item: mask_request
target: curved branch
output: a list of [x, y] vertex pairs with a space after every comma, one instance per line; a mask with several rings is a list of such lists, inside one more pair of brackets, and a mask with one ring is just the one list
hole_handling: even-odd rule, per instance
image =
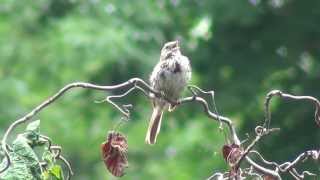
[[267, 174], [272, 176], [278, 179], [279, 180], [281, 180], [281, 178], [279, 174], [279, 173], [273, 170], [268, 169], [260, 165], [255, 162], [250, 158], [248, 156], [244, 157], [246, 158], [247, 162], [251, 165], [258, 171], [264, 174]]
[[[200, 97], [193, 91], [191, 91], [194, 96], [182, 98], [178, 101], [171, 100], [161, 93], [154, 90], [144, 81], [138, 78], [132, 78], [125, 82], [114, 86], [100, 86], [93, 84], [82, 82], [71, 83], [60, 89], [57, 93], [50, 97], [35, 108], [30, 112], [10, 125], [8, 129], [7, 129], [1, 142], [1, 147], [7, 160], [6, 166], [0, 170], [0, 173], [4, 172], [11, 164], [10, 156], [9, 158], [7, 139], [12, 130], [19, 125], [28, 121], [42, 110], [54, 102], [68, 91], [75, 88], [94, 89], [92, 90], [109, 91], [130, 88], [123, 94], [106, 97], [106, 100], [115, 107], [122, 113], [127, 116], [129, 116], [129, 111], [125, 105], [124, 109], [119, 106], [110, 100], [113, 98], [121, 98], [126, 96], [135, 89], [139, 90], [148, 98], [161, 98], [165, 100], [169, 103], [176, 106], [188, 103], [197, 102], [202, 106], [204, 112], [209, 118], [226, 124], [230, 132], [234, 144], [240, 145], [241, 143], [238, 137], [234, 126], [232, 122], [229, 118], [220, 115], [211, 111], [210, 110], [208, 103], [204, 98]], [[309, 151], [298, 156], [296, 160], [292, 162], [287, 162], [280, 165], [276, 164], [277, 168], [273, 170], [264, 167], [258, 164], [249, 157], [247, 156], [254, 146], [261, 138], [263, 136], [274, 130], [269, 128], [271, 116], [269, 108], [270, 102], [273, 96], [279, 96], [279, 97], [297, 100], [308, 100], [314, 103], [316, 107], [315, 116], [317, 124], [320, 125], [320, 102], [316, 98], [309, 96], [296, 96], [283, 93], [277, 89], [268, 93], [265, 103], [265, 119], [264, 126], [260, 128], [261, 132], [259, 134], [256, 130], [257, 135], [255, 140], [248, 146], [241, 157], [238, 162], [240, 164], [243, 158], [258, 172], [272, 176], [277, 179], [281, 179], [278, 171], [282, 172], [284, 169], [290, 173], [300, 177], [309, 173], [304, 171], [301, 176], [297, 173], [294, 167], [296, 164], [306, 158], [306, 156], [319, 157], [319, 152], [316, 154]], [[191, 87], [202, 93], [213, 95], [213, 91], [206, 92], [199, 88], [194, 86]], [[149, 95], [154, 93], [154, 97]], [[66, 163], [68, 167], [70, 167], [68, 163]], [[71, 174], [73, 174], [71, 170]]]
[[220, 116], [210, 111], [209, 108], [208, 104], [203, 98], [194, 96], [192, 97], [187, 97], [180, 100], [179, 103], [180, 104], [188, 103], [193, 102], [197, 102], [201, 104], [206, 115], [212, 119], [223, 122], [223, 123], [227, 124], [228, 127], [230, 131], [232, 137], [235, 144], [240, 144], [240, 141], [236, 133], [236, 131], [231, 120], [229, 118], [222, 116]]
[[268, 129], [269, 129], [270, 124], [271, 120], [271, 114], [269, 106], [271, 101], [272, 97], [276, 96], [280, 97], [284, 99], [301, 100], [306, 100], [312, 102], [315, 106], [316, 107], [315, 114], [315, 121], [319, 127], [320, 125], [320, 102], [317, 98], [310, 96], [298, 96], [285, 93], [279, 90], [271, 90], [267, 95], [265, 101], [265, 116], [264, 127]]
[[57, 93], [50, 97], [39, 105], [26, 115], [12, 123], [6, 131], [3, 138], [1, 142], [2, 149], [4, 152], [7, 162], [6, 166], [4, 168], [0, 170], [0, 173], [4, 172], [9, 166], [11, 163], [11, 161], [8, 153], [7, 144], [6, 142], [9, 135], [14, 128], [20, 124], [27, 122], [29, 120], [37, 114], [43, 109], [50, 105], [50, 104], [54, 102], [68, 91], [74, 88], [79, 88], [92, 89], [104, 91], [110, 90], [114, 90], [127, 87], [136, 83], [139, 83], [147, 87], [149, 86], [142, 80], [138, 78], [133, 78], [121, 84], [120, 84], [112, 86], [100, 86], [89, 83], [79, 82], [69, 84], [64, 87], [57, 92]]
[[[206, 114], [211, 118], [216, 120], [220, 119], [223, 122], [227, 124], [229, 128], [233, 138], [234, 142], [238, 144], [240, 141], [237, 136], [235, 129], [232, 124], [232, 121], [228, 118], [218, 115], [214, 113], [209, 110], [208, 104], [203, 98], [194, 96], [190, 97], [184, 98], [178, 102], [172, 100], [163, 95], [163, 94], [152, 89], [146, 82], [139, 78], [132, 78], [125, 82], [117, 85], [109, 86], [101, 86], [89, 83], [81, 82], [72, 83], [67, 85], [58, 91], [57, 93], [50, 97], [35, 108], [30, 112], [24, 116], [12, 123], [6, 131], [2, 139], [1, 143], [2, 149], [7, 160], [6, 166], [0, 170], [0, 173], [4, 172], [10, 165], [11, 163], [6, 142], [9, 135], [12, 131], [14, 129], [19, 125], [24, 123], [31, 119], [42, 110], [54, 102], [70, 90], [75, 88], [94, 89], [92, 90], [108, 91], [122, 89], [126, 88], [131, 87], [124, 95], [116, 96], [112, 96], [108, 99], [115, 97], [122, 97], [130, 93], [135, 88], [139, 89], [143, 94], [149, 98], [149, 96], [147, 92], [152, 93], [158, 98], [161, 98], [172, 104], [182, 104], [196, 101], [202, 105]], [[111, 103], [116, 107], [113, 103]]]

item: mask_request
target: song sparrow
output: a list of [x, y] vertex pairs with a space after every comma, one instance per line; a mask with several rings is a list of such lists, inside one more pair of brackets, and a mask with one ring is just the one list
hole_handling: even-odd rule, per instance
[[[157, 91], [162, 93], [171, 100], [175, 101], [177, 100], [191, 78], [191, 68], [188, 57], [182, 55], [180, 51], [179, 42], [177, 41], [173, 41], [171, 42], [167, 42], [163, 47], [161, 51], [160, 60], [154, 68], [152, 73], [150, 77], [150, 82], [153, 89]], [[157, 136], [160, 130], [163, 111], [168, 109], [169, 105], [166, 101], [160, 98], [153, 98], [153, 112], [150, 120], [148, 129], [145, 140], [147, 144], [155, 144]]]

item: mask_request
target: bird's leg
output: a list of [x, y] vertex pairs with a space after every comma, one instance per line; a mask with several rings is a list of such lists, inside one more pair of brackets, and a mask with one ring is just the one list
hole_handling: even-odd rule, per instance
[[168, 111], [171, 112], [175, 110], [176, 106], [175, 104], [170, 104], [169, 107]]
[[170, 103], [168, 111], [171, 112], [175, 110], [177, 106], [181, 103], [180, 100], [175, 101], [174, 103]]

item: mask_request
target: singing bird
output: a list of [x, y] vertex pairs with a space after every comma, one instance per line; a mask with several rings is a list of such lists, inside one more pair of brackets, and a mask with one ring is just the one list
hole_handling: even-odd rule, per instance
[[[151, 74], [150, 79], [150, 83], [152, 88], [158, 92], [162, 93], [171, 100], [176, 101], [187, 85], [188, 82], [191, 78], [191, 68], [189, 60], [187, 57], [181, 54], [179, 43], [178, 41], [174, 41], [168, 42], [162, 48], [159, 61], [154, 68]], [[167, 101], [163, 99], [154, 97], [152, 101], [153, 105], [153, 112], [149, 124], [145, 140], [146, 144], [155, 144], [157, 136], [160, 131], [162, 116], [164, 111], [172, 109]]]

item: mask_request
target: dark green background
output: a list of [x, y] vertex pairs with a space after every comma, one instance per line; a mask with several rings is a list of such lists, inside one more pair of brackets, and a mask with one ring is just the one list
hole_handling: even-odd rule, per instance
[[[192, 83], [208, 90], [213, 89], [216, 93], [216, 103], [221, 114], [232, 118], [241, 138], [245, 140], [247, 132], [253, 139], [253, 128], [263, 121], [263, 103], [266, 93], [273, 89], [277, 89], [299, 95], [311, 95], [320, 98], [320, 0], [200, 0], [142, 0], [138, 1], [66, 0], [4, 0], [0, 4], [0, 134], [16, 119], [24, 115], [41, 102], [66, 84], [77, 81], [83, 81], [106, 85], [119, 83], [133, 77], [139, 77], [146, 80], [153, 67], [158, 60], [161, 47], [166, 41], [177, 39], [181, 41], [183, 53], [190, 57], [193, 70]], [[161, 132], [155, 146], [145, 146], [144, 139], [151, 110], [151, 103], [143, 97], [134, 92], [130, 97], [124, 98], [122, 103], [133, 103], [132, 119], [122, 127], [121, 131], [127, 135], [129, 143], [129, 167], [123, 179], [205, 179], [214, 172], [227, 170], [221, 154], [221, 148], [224, 143], [224, 136], [218, 129], [218, 123], [209, 120], [196, 105], [187, 105], [165, 115]], [[63, 154], [70, 160], [76, 174], [74, 179], [80, 180], [93, 179], [113, 179], [104, 166], [100, 156], [100, 145], [104, 140], [108, 130], [112, 129], [121, 118], [120, 113], [108, 104], [95, 104], [94, 101], [104, 97], [106, 93], [83, 90], [74, 90], [36, 117], [41, 119], [41, 131], [63, 147]], [[272, 127], [282, 127], [281, 131], [265, 138], [257, 147], [268, 159], [280, 162], [293, 159], [296, 155], [305, 150], [319, 147], [319, 132], [313, 119], [313, 106], [306, 102], [286, 102], [275, 99], [272, 103], [273, 118]], [[319, 166], [311, 163], [310, 168], [319, 174]]]

